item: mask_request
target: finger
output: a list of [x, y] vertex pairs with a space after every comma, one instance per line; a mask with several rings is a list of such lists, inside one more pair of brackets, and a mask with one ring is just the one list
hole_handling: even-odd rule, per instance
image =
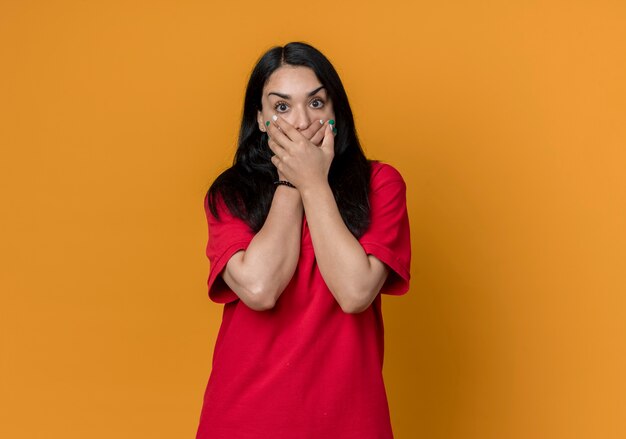
[[319, 147], [320, 146], [325, 134], [325, 126], [328, 125], [328, 121], [323, 124], [320, 124], [320, 127], [312, 138], [310, 139], [312, 143]]
[[282, 132], [291, 142], [287, 143], [282, 143], [279, 139], [279, 143], [287, 150], [292, 146], [292, 143], [305, 137], [299, 132], [299, 131], [279, 115], [275, 115], [271, 117], [276, 124], [280, 128]]
[[268, 135], [268, 140], [267, 142], [269, 147], [271, 151], [275, 153], [275, 150], [281, 146], [270, 137]]
[[334, 136], [331, 124], [326, 124], [324, 132], [324, 138], [322, 142], [321, 147], [325, 152], [334, 155]]
[[274, 120], [274, 123], [270, 123], [267, 127], [267, 132], [271, 140], [273, 140], [280, 146], [284, 148], [287, 145], [291, 143], [290, 139], [279, 127]]
[[[318, 119], [320, 120], [314, 120], [305, 130], [301, 131], [300, 132], [309, 140], [313, 138], [313, 136], [317, 134], [323, 126], [324, 122], [322, 119]], [[320, 136], [320, 140], [321, 142], [321, 138]]]
[[282, 147], [271, 139], [268, 139], [268, 145], [270, 149], [274, 154], [274, 155], [279, 157], [280, 158], [285, 151]]

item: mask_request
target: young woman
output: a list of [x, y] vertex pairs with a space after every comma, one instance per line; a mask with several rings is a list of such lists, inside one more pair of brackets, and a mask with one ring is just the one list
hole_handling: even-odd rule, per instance
[[410, 245], [405, 182], [397, 170], [388, 164], [367, 160], [357, 139], [352, 112], [340, 77], [326, 57], [310, 45], [295, 42], [266, 51], [253, 70], [246, 91], [238, 146], [232, 167], [223, 172], [211, 186], [204, 201], [209, 237], [206, 251], [211, 264], [208, 282], [209, 298], [224, 305], [223, 319], [216, 341], [210, 378], [206, 390], [196, 438], [227, 439], [293, 438], [340, 439], [380, 439], [393, 438], [382, 373], [384, 337], [380, 294], [402, 295], [409, 289]]

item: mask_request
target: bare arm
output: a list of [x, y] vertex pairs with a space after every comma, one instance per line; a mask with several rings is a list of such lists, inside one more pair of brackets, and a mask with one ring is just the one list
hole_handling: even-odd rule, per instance
[[[303, 208], [299, 192], [295, 189], [280, 185], [275, 192], [268, 216], [262, 228], [254, 237], [246, 250], [235, 253], [228, 262], [222, 275], [225, 282], [249, 308], [256, 310], [264, 310], [272, 308], [292, 278], [299, 260], [302, 226]], [[315, 144], [320, 143], [324, 136], [322, 124], [314, 123], [301, 134]], [[271, 137], [267, 144], [273, 151], [277, 146]], [[284, 180], [284, 175], [278, 170], [279, 179]]]
[[388, 275], [389, 270], [385, 264], [375, 257], [367, 254], [356, 238], [350, 232], [341, 217], [328, 182], [328, 173], [334, 154], [334, 138], [330, 124], [325, 124], [323, 141], [319, 148], [298, 132], [295, 128], [280, 117], [276, 117], [275, 121], [280, 131], [270, 124], [269, 131], [273, 138], [280, 145], [275, 150], [276, 155], [273, 160], [278, 170], [296, 185], [301, 196], [319, 269], [327, 285], [344, 312], [355, 313], [365, 310], [372, 302], [382, 287]]
[[367, 255], [359, 242], [351, 233], [346, 226], [339, 212], [330, 187], [326, 184], [310, 188], [302, 192], [303, 203], [319, 270], [329, 288], [344, 312], [351, 313], [363, 312], [372, 302], [382, 287], [388, 275], [389, 270], [387, 266], [373, 255]]
[[262, 228], [254, 237], [246, 249], [235, 253], [229, 260], [222, 274], [224, 281], [246, 305], [252, 309], [259, 311], [272, 308], [291, 279], [295, 271], [299, 257], [302, 228], [303, 209], [301, 199], [297, 190], [284, 186], [277, 186], [268, 216]]

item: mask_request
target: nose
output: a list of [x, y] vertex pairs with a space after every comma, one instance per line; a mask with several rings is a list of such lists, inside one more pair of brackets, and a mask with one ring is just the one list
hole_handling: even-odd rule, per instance
[[294, 120], [290, 123], [299, 130], [303, 130], [310, 126], [311, 118], [306, 109], [298, 108], [293, 111]]

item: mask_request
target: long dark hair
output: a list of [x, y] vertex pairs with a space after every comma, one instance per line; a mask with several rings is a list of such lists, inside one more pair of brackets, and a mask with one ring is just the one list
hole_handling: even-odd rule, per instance
[[338, 130], [334, 140], [334, 158], [329, 170], [328, 181], [344, 223], [355, 237], [360, 237], [370, 225], [370, 207], [368, 195], [370, 183], [370, 161], [365, 157], [356, 133], [353, 116], [344, 87], [334, 67], [322, 53], [310, 45], [300, 42], [290, 42], [283, 47], [275, 46], [261, 56], [252, 72], [246, 89], [242, 119], [237, 149], [232, 166], [219, 175], [208, 190], [209, 207], [213, 215], [219, 218], [217, 208], [217, 196], [221, 196], [231, 214], [245, 221], [255, 233], [261, 229], [268, 215], [276, 185], [272, 183], [278, 179], [277, 170], [270, 160], [272, 153], [267, 143], [267, 135], [258, 129], [257, 112], [261, 110], [261, 103], [263, 88], [272, 73], [282, 65], [303, 66], [310, 67], [326, 90], [334, 109]]

